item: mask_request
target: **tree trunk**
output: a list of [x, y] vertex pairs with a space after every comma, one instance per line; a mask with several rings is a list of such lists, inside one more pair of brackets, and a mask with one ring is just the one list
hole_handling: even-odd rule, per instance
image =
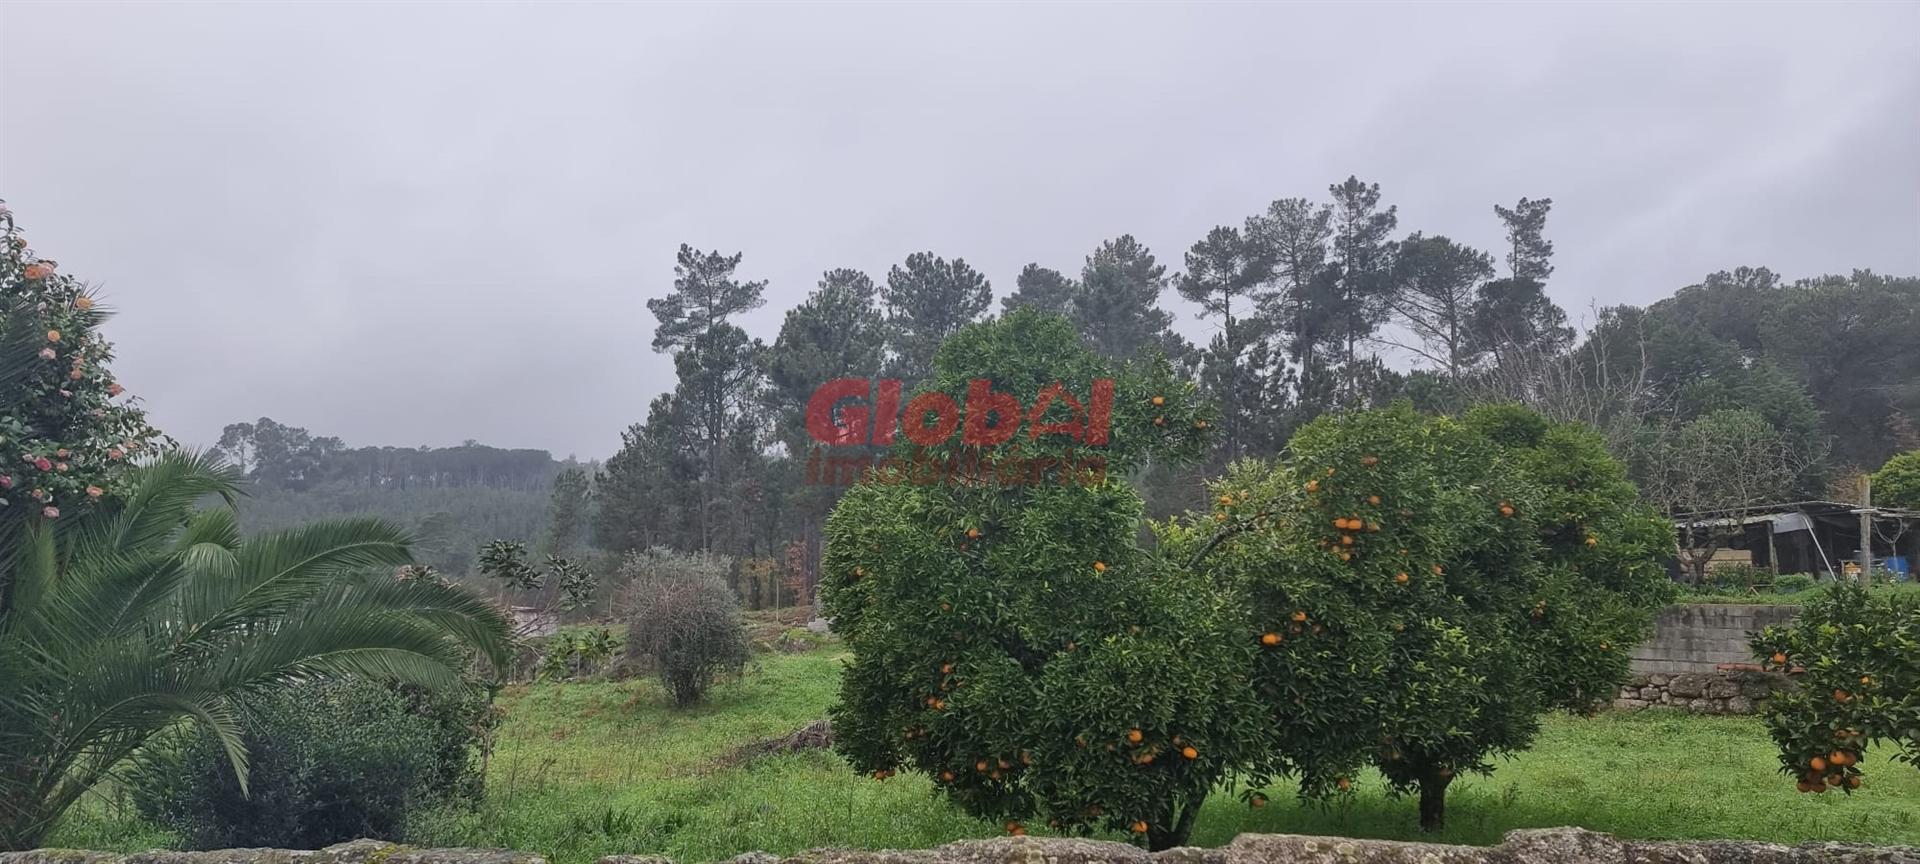
[[1420, 779], [1419, 813], [1421, 829], [1426, 832], [1435, 832], [1444, 828], [1446, 790], [1453, 777], [1452, 772], [1430, 771]]
[[1204, 801], [1204, 794], [1197, 798], [1186, 803], [1184, 807], [1179, 808], [1171, 827], [1164, 829], [1150, 827], [1147, 835], [1148, 847], [1150, 852], [1159, 852], [1185, 845], [1189, 838], [1198, 813]]

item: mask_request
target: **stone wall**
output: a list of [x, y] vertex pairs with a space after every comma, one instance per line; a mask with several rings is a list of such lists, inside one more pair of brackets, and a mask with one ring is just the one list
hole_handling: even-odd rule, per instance
[[[1154, 853], [1113, 841], [1021, 837], [959, 842], [933, 849], [909, 851], [815, 850], [784, 858], [766, 853], [748, 853], [732, 859], [735, 864], [1612, 864], [1678, 862], [1689, 864], [1920, 864], [1920, 848], [1811, 843], [1794, 846], [1737, 841], [1633, 841], [1573, 828], [1510, 831], [1498, 847], [1476, 847], [1288, 835], [1241, 835], [1226, 846], [1209, 849], [1183, 848]], [[204, 852], [158, 852], [115, 854], [59, 850], [0, 853], [0, 864], [546, 864], [546, 858], [531, 853], [472, 849], [414, 849], [366, 839], [314, 851], [245, 849]], [[665, 858], [621, 855], [602, 858], [598, 864], [669, 864]]]
[[1780, 673], [1744, 670], [1717, 670], [1709, 672], [1663, 673], [1637, 673], [1623, 687], [1613, 706], [1619, 709], [1637, 709], [1657, 706], [1710, 714], [1749, 714], [1757, 712], [1774, 691], [1793, 685], [1787, 676]]
[[1658, 614], [1654, 638], [1630, 651], [1633, 672], [1647, 674], [1668, 674], [1710, 672], [1725, 664], [1750, 664], [1755, 661], [1747, 644], [1751, 634], [1767, 626], [1789, 622], [1798, 615], [1799, 606], [1774, 604], [1686, 604], [1666, 607]]

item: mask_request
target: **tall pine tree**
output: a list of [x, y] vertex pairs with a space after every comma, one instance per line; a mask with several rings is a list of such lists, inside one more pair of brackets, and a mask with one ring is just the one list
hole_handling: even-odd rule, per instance
[[920, 380], [932, 367], [932, 359], [941, 342], [986, 311], [992, 299], [989, 281], [961, 259], [946, 260], [926, 251], [909, 255], [903, 264], [892, 267], [881, 295], [886, 310], [895, 375], [911, 383]]

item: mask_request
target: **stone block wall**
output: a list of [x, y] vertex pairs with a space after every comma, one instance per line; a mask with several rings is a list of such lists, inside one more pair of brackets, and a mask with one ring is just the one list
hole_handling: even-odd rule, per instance
[[1770, 625], [1788, 623], [1798, 615], [1799, 606], [1774, 604], [1685, 604], [1666, 607], [1657, 616], [1654, 637], [1630, 652], [1633, 671], [1642, 674], [1710, 673], [1727, 664], [1751, 664], [1755, 662], [1747, 643], [1751, 634]]
[[[1220, 848], [1182, 848], [1156, 853], [1113, 841], [1022, 837], [958, 842], [932, 849], [906, 851], [817, 849], [786, 857], [759, 852], [736, 856], [733, 864], [1600, 864], [1606, 862], [1684, 862], [1688, 864], [1920, 864], [1920, 848], [1826, 843], [1788, 845], [1728, 840], [1686, 841], [1635, 841], [1574, 828], [1510, 831], [1498, 846], [1480, 847], [1312, 836], [1243, 834]], [[534, 853], [473, 849], [415, 849], [365, 839], [317, 851], [257, 849], [119, 854], [50, 849], [0, 853], [0, 864], [546, 864], [546, 859]], [[619, 855], [600, 859], [599, 864], [673, 864], [663, 857]]]
[[1637, 673], [1622, 689], [1613, 706], [1618, 709], [1632, 710], [1650, 707], [1664, 707], [1709, 714], [1749, 714], [1757, 712], [1775, 691], [1793, 685], [1787, 676], [1779, 673], [1743, 670], [1716, 670], [1711, 672], [1661, 673]]

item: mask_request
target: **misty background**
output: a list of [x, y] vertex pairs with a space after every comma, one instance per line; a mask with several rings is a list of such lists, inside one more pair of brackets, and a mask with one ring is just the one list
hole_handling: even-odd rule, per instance
[[[38, 251], [104, 289], [120, 378], [150, 405], [154, 424], [187, 443], [212, 444], [225, 423], [267, 415], [361, 444], [448, 445], [467, 439], [603, 459], [673, 379], [672, 359], [647, 347], [655, 322], [643, 303], [669, 290], [677, 244], [746, 254], [738, 275], [768, 281], [766, 306], [740, 322], [763, 340], [830, 267], [881, 273], [916, 250], [967, 259], [1004, 297], [1027, 261], [1073, 273], [1100, 240], [1131, 232], [1177, 270], [1180, 252], [1217, 224], [1236, 224], [1278, 197], [1324, 198], [1327, 186], [1356, 173], [1399, 209], [1403, 225], [1498, 250], [1503, 232], [1492, 205], [1552, 197], [1553, 298], [1583, 323], [1595, 305], [1651, 302], [1716, 270], [1762, 264], [1791, 279], [1863, 267], [1904, 275], [1920, 267], [1920, 5], [1354, 6], [677, 5], [57, 4], [0, 4], [0, 189]], [[1188, 336], [1204, 342], [1205, 326], [1171, 290], [1162, 298]]]

